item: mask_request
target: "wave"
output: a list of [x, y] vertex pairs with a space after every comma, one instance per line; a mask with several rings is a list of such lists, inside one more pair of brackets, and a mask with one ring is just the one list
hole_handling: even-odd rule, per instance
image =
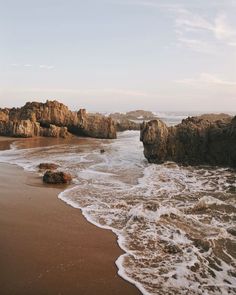
[[[118, 236], [118, 244], [126, 252], [116, 260], [119, 275], [137, 286], [143, 294], [233, 294], [236, 290], [236, 272], [235, 247], [236, 239], [227, 229], [234, 227], [236, 216], [236, 204], [234, 191], [231, 187], [236, 187], [236, 173], [227, 169], [213, 169], [205, 167], [182, 167], [172, 163], [168, 163], [161, 165], [148, 164], [142, 153], [142, 145], [139, 141], [139, 133], [135, 131], [128, 131], [120, 134], [117, 140], [96, 140], [96, 145], [91, 148], [92, 140], [83, 145], [60, 145], [19, 150], [15, 144], [13, 150], [0, 152], [0, 161], [17, 164], [28, 170], [36, 171], [38, 163], [48, 161], [57, 163], [65, 170], [70, 171], [74, 178], [74, 187], [60, 193], [59, 198], [71, 206], [81, 209], [87, 220], [99, 227], [112, 230]], [[105, 150], [105, 154], [100, 154], [100, 145]]]

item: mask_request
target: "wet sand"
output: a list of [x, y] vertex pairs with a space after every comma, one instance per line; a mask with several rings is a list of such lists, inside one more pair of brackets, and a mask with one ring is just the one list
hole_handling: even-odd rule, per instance
[[[19, 167], [0, 163], [0, 293], [4, 295], [29, 295], [59, 294], [63, 295], [128, 294], [141, 294], [136, 288], [118, 276], [115, 261], [122, 252], [116, 243], [116, 237], [112, 232], [98, 228], [87, 222], [79, 210], [69, 206], [57, 198], [58, 193], [64, 188], [56, 188], [45, 186], [37, 175], [25, 172]], [[0, 137], [0, 146], [6, 148], [11, 141]]]
[[8, 137], [4, 137], [0, 136], [0, 150], [5, 150], [10, 148], [10, 144], [14, 141], [19, 139], [15, 139]]

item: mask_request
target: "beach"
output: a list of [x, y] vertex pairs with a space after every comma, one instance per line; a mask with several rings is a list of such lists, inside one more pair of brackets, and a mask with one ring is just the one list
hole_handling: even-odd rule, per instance
[[[116, 242], [116, 236], [110, 231], [101, 229], [87, 222], [80, 210], [71, 207], [58, 199], [58, 195], [65, 187], [54, 188], [43, 184], [41, 178], [35, 173], [26, 172], [18, 166], [0, 163], [0, 274], [0, 286], [1, 294], [8, 295], [25, 294], [71, 294], [89, 295], [98, 294], [140, 294], [139, 290], [118, 276], [115, 261], [122, 253]], [[1, 138], [0, 145], [2, 149], [9, 148], [12, 139]]]
[[[117, 139], [112, 140], [77, 137], [65, 139], [36, 137], [18, 140], [11, 144], [14, 139], [4, 138], [4, 146], [0, 152], [0, 263], [1, 267], [0, 280], [0, 290], [5, 294], [139, 294], [138, 288], [144, 295], [181, 294], [199, 295], [205, 293], [210, 295], [235, 294], [236, 287], [235, 274], [235, 173], [233, 169], [223, 168], [181, 166], [173, 162], [168, 162], [158, 165], [147, 163], [143, 155], [143, 147], [139, 139], [139, 131], [125, 131], [118, 134]], [[73, 178], [72, 186], [50, 186], [42, 183], [42, 174], [38, 167], [40, 163], [54, 163], [60, 166], [58, 170], [70, 173]]]

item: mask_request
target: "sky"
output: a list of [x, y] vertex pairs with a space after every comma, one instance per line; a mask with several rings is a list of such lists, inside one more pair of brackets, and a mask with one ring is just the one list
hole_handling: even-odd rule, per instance
[[41, 101], [56, 99], [66, 104], [72, 109], [86, 108], [90, 111], [127, 111], [137, 109], [160, 111], [191, 111], [220, 112], [227, 111], [236, 112], [236, 0], [85, 0], [7, 0], [0, 0], [0, 107], [22, 106], [26, 101]]

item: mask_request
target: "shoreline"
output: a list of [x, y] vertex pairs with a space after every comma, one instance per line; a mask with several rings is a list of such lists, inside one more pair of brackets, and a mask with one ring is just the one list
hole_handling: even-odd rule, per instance
[[[1, 245], [0, 260], [0, 288], [4, 295], [17, 294], [79, 294], [83, 295], [104, 294], [141, 294], [137, 288], [119, 276], [115, 261], [124, 252], [118, 247], [116, 235], [110, 231], [99, 228], [87, 221], [81, 211], [70, 206], [57, 197], [66, 187], [53, 187], [42, 184], [41, 178], [35, 173], [26, 172], [16, 165], [0, 163], [0, 189], [1, 193], [0, 200], [0, 241]], [[16, 139], [0, 138], [1, 144], [9, 140], [11, 144]]]

